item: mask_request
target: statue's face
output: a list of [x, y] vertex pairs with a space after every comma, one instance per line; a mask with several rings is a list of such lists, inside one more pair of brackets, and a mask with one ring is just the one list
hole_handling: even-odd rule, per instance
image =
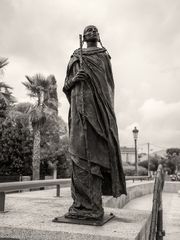
[[89, 42], [95, 42], [99, 41], [99, 33], [97, 27], [96, 27], [92, 25], [88, 26], [84, 29], [84, 35], [83, 33], [84, 39], [84, 41]]

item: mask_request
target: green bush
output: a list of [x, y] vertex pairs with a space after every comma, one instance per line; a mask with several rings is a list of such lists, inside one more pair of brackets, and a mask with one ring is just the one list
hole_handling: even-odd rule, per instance
[[148, 169], [148, 160], [144, 160], [139, 162], [139, 166], [143, 167], [147, 169]]
[[[135, 170], [135, 166], [129, 166], [131, 165], [127, 166], [123, 166], [124, 172], [126, 176], [132, 176], [136, 175]], [[139, 166], [138, 167], [138, 175], [143, 176], [148, 175], [147, 169], [143, 167]]]
[[127, 176], [131, 176], [135, 175], [135, 167], [133, 166], [128, 165], [130, 166], [125, 165], [127, 166], [123, 166], [125, 176], [126, 175]]
[[141, 166], [138, 166], [138, 175], [143, 176], [144, 176], [148, 175], [148, 173], [147, 169]]
[[7, 122], [6, 124], [0, 125], [0, 175], [31, 175], [32, 155], [32, 151], [33, 141], [31, 133], [30, 133], [29, 129], [25, 128], [19, 121], [15, 125], [11, 122]]

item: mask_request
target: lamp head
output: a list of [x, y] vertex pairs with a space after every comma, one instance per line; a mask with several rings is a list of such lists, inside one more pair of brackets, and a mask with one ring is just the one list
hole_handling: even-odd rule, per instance
[[138, 136], [138, 133], [139, 131], [135, 126], [133, 130], [132, 133], [133, 131], [134, 140], [137, 140]]

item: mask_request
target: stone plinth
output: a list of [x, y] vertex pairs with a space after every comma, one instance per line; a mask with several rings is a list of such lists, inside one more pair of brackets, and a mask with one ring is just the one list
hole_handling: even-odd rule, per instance
[[7, 195], [6, 209], [9, 211], [4, 214], [0, 214], [0, 238], [18, 238], [22, 240], [76, 240], [80, 239], [87, 240], [111, 240], [109, 239], [118, 240], [143, 240], [147, 239], [150, 217], [150, 211], [143, 211], [120, 209], [105, 208], [106, 213], [112, 213], [117, 216], [103, 226], [91, 226], [71, 224], [61, 223], [55, 223], [51, 221], [56, 217], [64, 215], [67, 211], [71, 203], [70, 191], [67, 187], [66, 189], [62, 189], [60, 198], [55, 198], [55, 191], [51, 190], [11, 194]]

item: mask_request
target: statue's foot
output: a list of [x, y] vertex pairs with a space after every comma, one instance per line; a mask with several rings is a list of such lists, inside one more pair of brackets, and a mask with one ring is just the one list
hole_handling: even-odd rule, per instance
[[68, 213], [65, 214], [65, 218], [77, 219], [82, 220], [100, 220], [102, 219], [104, 215], [104, 211], [100, 212], [96, 212], [96, 213], [91, 211], [85, 210], [79, 210], [70, 208]]

